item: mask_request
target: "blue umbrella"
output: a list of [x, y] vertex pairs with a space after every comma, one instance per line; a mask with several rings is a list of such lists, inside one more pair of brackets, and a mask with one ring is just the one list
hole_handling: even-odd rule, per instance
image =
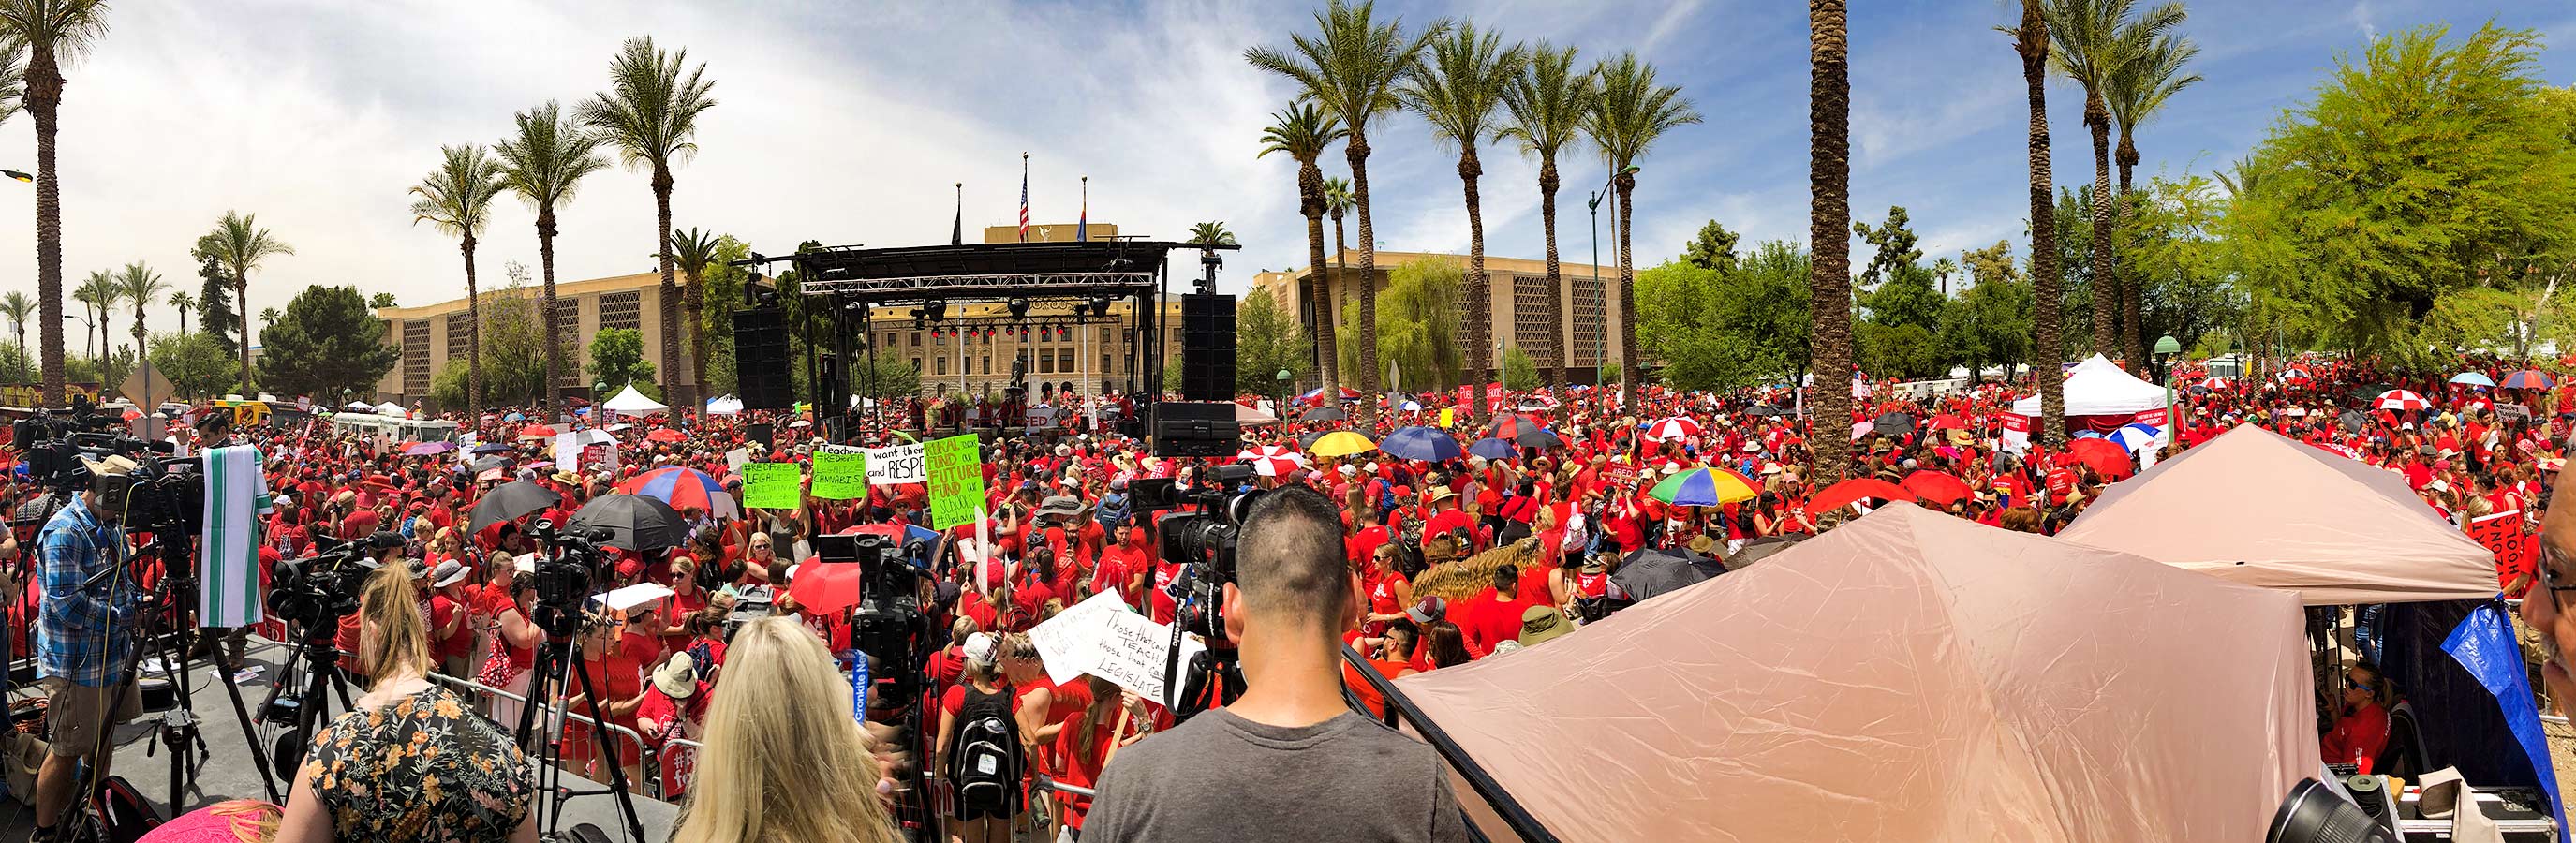
[[1455, 438], [1446, 432], [1437, 428], [1422, 426], [1411, 426], [1397, 429], [1379, 441], [1379, 451], [1400, 458], [1431, 462], [1443, 461], [1459, 457], [1462, 451]]
[[2495, 382], [2486, 375], [2478, 372], [2463, 372], [2449, 379], [2450, 384], [2490, 387], [2496, 386]]
[[516, 412], [511, 412], [503, 417], [503, 421], [508, 422], [517, 422], [522, 421], [526, 418], [523, 414]]
[[1468, 453], [1489, 459], [1510, 459], [1518, 456], [1516, 447], [1511, 441], [1495, 438], [1479, 439], [1469, 447]]

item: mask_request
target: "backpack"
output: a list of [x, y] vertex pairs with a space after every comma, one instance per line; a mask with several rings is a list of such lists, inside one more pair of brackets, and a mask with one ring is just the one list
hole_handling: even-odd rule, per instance
[[122, 777], [110, 776], [99, 784], [92, 803], [101, 818], [102, 838], [107, 843], [136, 843], [167, 820]]
[[959, 803], [1008, 806], [1022, 776], [1021, 745], [1011, 713], [1014, 694], [1008, 686], [988, 695], [968, 683], [962, 703], [954, 772]]
[[1094, 512], [1094, 516], [1108, 534], [1115, 537], [1124, 526], [1127, 519], [1129, 507], [1128, 496], [1122, 493], [1112, 492], [1101, 498]]

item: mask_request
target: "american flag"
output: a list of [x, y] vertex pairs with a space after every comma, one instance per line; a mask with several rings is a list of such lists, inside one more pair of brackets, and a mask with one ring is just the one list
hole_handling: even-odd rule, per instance
[[1028, 194], [1028, 177], [1027, 162], [1028, 156], [1024, 152], [1023, 159], [1024, 168], [1022, 190], [1020, 196], [1020, 203], [1018, 227], [1018, 241], [1024, 243], [1029, 229]]

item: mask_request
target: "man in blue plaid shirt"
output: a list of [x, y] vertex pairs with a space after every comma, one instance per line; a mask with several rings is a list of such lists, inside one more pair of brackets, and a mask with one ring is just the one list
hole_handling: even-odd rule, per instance
[[[125, 682], [134, 630], [134, 589], [130, 583], [111, 597], [114, 577], [89, 586], [90, 578], [126, 560], [126, 539], [120, 522], [127, 480], [140, 466], [124, 457], [111, 456], [104, 460], [84, 460], [93, 476], [92, 487], [71, 500], [51, 518], [39, 535], [39, 579], [44, 599], [38, 630], [41, 673], [51, 688], [49, 711], [49, 754], [38, 772], [35, 841], [52, 840], [55, 824], [71, 804], [81, 759], [96, 752], [99, 730], [140, 716], [139, 691]], [[112, 756], [93, 759], [103, 779]]]

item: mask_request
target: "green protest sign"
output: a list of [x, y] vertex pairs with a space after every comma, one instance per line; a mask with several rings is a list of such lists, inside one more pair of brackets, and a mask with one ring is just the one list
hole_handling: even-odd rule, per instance
[[865, 497], [867, 490], [866, 456], [854, 448], [844, 451], [837, 446], [827, 446], [826, 450], [813, 453], [813, 480], [811, 494], [818, 499], [843, 500]]
[[925, 445], [932, 527], [942, 530], [973, 521], [984, 499], [985, 489], [977, 437], [971, 433], [931, 441]]
[[790, 463], [757, 462], [744, 465], [742, 472], [744, 483], [744, 506], [754, 508], [794, 510], [800, 506], [801, 474], [798, 464]]

